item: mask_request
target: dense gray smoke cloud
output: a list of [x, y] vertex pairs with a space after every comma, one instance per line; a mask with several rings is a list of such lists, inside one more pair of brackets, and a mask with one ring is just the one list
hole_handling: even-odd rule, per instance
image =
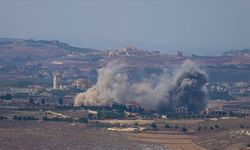
[[201, 111], [206, 106], [207, 102], [207, 91], [205, 85], [207, 82], [207, 78], [206, 73], [199, 69], [199, 67], [193, 62], [189, 60], [188, 60], [183, 63], [183, 64], [180, 69], [176, 72], [173, 78], [174, 78], [172, 86], [168, 89], [168, 101], [161, 101], [158, 106], [158, 111], [163, 112], [167, 110], [170, 111], [174, 111], [179, 108], [183, 107], [187, 108], [189, 112], [193, 112], [196, 113]]
[[193, 62], [189, 60], [185, 61], [179, 69], [178, 68], [172, 76], [166, 71], [159, 75], [153, 75], [152, 78], [146, 78], [141, 81], [134, 83], [129, 82], [128, 74], [123, 69], [127, 67], [126, 63], [119, 60], [115, 60], [110, 62], [107, 66], [98, 70], [98, 76], [97, 83], [92, 87], [85, 92], [77, 95], [75, 99], [75, 105], [92, 105], [99, 106], [108, 104], [112, 102], [127, 103], [125, 102], [136, 101], [143, 107], [147, 109], [157, 109], [159, 112], [174, 111], [178, 108], [183, 107], [187, 108], [191, 112], [198, 112], [203, 109], [206, 105], [206, 99], [207, 97], [205, 85], [207, 81], [206, 74]]

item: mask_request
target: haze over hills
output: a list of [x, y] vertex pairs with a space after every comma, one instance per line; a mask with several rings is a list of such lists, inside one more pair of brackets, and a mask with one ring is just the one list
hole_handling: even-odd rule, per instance
[[13, 0], [0, 0], [0, 146], [0, 150], [11, 149], [27, 149], [80, 150], [84, 149], [91, 150], [146, 150], [243, 150], [250, 150], [250, 13], [250, 1], [241, 0], [235, 1], [207, 1], [135, 0], [74, 1], [59, 0], [27, 0], [23, 1]]
[[80, 48], [71, 46], [65, 43], [64, 43], [57, 41], [51, 41], [41, 40], [35, 41], [31, 39], [31, 40], [14, 39], [8, 38], [0, 38], [0, 46], [1, 56], [14, 56], [19, 54], [36, 57], [53, 57], [65, 55], [71, 52], [95, 52], [98, 51], [93, 49], [87, 48]]
[[[104, 66], [108, 62], [117, 58], [124, 59], [130, 66], [131, 70], [135, 70], [139, 68], [147, 68], [154, 72], [159, 72], [159, 69], [176, 67], [182, 63], [185, 59], [190, 59], [206, 69], [211, 81], [228, 81], [236, 79], [237, 80], [250, 81], [250, 77], [247, 76], [250, 72], [250, 49], [240, 50], [233, 50], [227, 51], [218, 56], [186, 56], [179, 52], [175, 54], [167, 54], [154, 50], [154, 51], [139, 49], [135, 47], [128, 47], [103, 51], [90, 48], [86, 48], [74, 47], [62, 42], [57, 41], [37, 40], [30, 40], [6, 38], [0, 38], [0, 49], [1, 57], [0, 64], [1, 68], [7, 68], [14, 65], [14, 68], [22, 68], [28, 65], [35, 67], [37, 65], [41, 65], [46, 68], [51, 68], [48, 70], [62, 70], [66, 67], [70, 68], [77, 67], [83, 70], [95, 70], [101, 66]], [[229, 75], [225, 76], [229, 71]], [[241, 76], [241, 78], [237, 78], [237, 76]]]

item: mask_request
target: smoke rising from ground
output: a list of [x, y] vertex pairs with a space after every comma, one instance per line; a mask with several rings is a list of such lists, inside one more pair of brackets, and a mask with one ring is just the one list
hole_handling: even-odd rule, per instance
[[159, 75], [155, 75], [151, 78], [146, 78], [141, 80], [141, 81], [130, 83], [128, 75], [124, 70], [127, 66], [123, 61], [119, 60], [115, 60], [108, 63], [107, 66], [102, 68], [98, 70], [98, 76], [97, 83], [92, 87], [85, 92], [77, 95], [75, 99], [75, 105], [92, 105], [99, 106], [108, 104], [112, 102], [127, 103], [125, 102], [136, 101], [143, 107], [147, 109], [156, 109], [160, 112], [173, 111], [177, 108], [183, 107], [187, 108], [190, 112], [198, 112], [203, 109], [206, 105], [206, 99], [207, 97], [205, 85], [207, 81], [206, 74], [193, 62], [189, 60], [185, 61], [179, 69], [178, 69], [171, 75], [166, 71]]

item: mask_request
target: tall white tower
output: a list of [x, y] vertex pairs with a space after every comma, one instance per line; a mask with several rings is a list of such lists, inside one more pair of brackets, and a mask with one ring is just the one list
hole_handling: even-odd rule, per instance
[[60, 74], [59, 73], [55, 73], [54, 75], [53, 73], [53, 89], [59, 89], [60, 87]]

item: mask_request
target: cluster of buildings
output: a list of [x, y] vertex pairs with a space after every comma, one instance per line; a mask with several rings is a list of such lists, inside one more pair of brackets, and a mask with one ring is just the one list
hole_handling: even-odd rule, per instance
[[250, 94], [250, 84], [246, 82], [240, 81], [242, 82], [226, 83], [213, 83], [207, 84], [208, 94], [209, 92], [209, 98], [212, 99], [225, 99], [229, 100], [235, 98], [233, 97], [245, 96], [249, 96]]
[[117, 50], [107, 50], [106, 52], [106, 56], [109, 58], [114, 57], [127, 56], [125, 57], [134, 56], [138, 56], [136, 57], [145, 56], [160, 56], [160, 51], [148, 51], [139, 49], [135, 47], [124, 47], [126, 48], [122, 48]]
[[250, 49], [245, 49], [243, 50], [232, 50], [225, 52], [223, 52], [223, 56], [245, 56], [249, 57], [250, 55]]

